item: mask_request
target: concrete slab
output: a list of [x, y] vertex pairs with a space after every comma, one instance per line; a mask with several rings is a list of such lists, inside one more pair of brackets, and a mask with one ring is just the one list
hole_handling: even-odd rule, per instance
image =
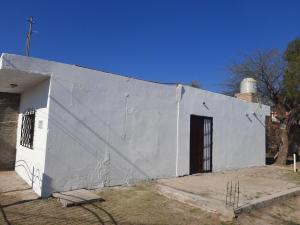
[[[291, 175], [292, 173], [291, 169], [287, 167], [265, 166], [263, 167], [255, 167], [223, 172], [200, 174], [178, 178], [164, 179], [159, 180], [157, 186], [160, 193], [168, 197], [191, 204], [206, 210], [220, 213], [226, 218], [232, 217], [232, 215], [255, 208], [262, 207], [275, 201], [285, 199], [293, 195], [300, 194], [300, 188], [296, 180], [293, 180]], [[230, 206], [226, 206], [226, 198], [227, 182], [231, 181], [234, 183], [239, 182], [240, 186], [239, 205], [234, 207]]]
[[255, 199], [246, 204], [239, 207], [235, 209], [234, 210], [235, 215], [237, 215], [244, 212], [249, 212], [254, 209], [262, 208], [270, 205], [276, 202], [278, 202], [286, 200], [289, 198], [300, 195], [300, 187], [296, 187], [296, 188], [289, 189], [269, 196], [265, 196], [257, 199]]
[[103, 200], [101, 197], [96, 194], [91, 192], [91, 191], [84, 189], [78, 189], [80, 190], [67, 191], [65, 192], [53, 193], [53, 197], [57, 198], [61, 203], [64, 207], [68, 207], [76, 205], [80, 205], [86, 203], [88, 203], [96, 201]]
[[232, 208], [228, 207], [227, 207], [221, 202], [217, 200], [208, 198], [200, 195], [181, 190], [177, 189], [164, 185], [159, 184], [156, 186], [159, 193], [164, 196], [190, 205], [199, 208], [206, 210], [206, 211], [215, 213], [220, 215], [221, 218], [226, 221], [231, 221], [234, 216], [234, 212]]

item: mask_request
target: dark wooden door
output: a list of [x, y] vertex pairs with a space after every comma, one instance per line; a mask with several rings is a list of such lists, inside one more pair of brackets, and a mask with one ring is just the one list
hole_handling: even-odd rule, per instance
[[212, 118], [208, 117], [204, 117], [193, 115], [191, 115], [190, 122], [190, 174], [205, 172], [210, 172], [212, 169]]
[[199, 173], [202, 171], [203, 165], [203, 149], [202, 151], [203, 145], [203, 120], [201, 117], [192, 115], [191, 117], [190, 124], [190, 174]]

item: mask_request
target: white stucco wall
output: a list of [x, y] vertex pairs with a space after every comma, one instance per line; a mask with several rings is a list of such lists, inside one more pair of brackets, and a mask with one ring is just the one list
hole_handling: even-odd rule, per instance
[[[48, 119], [48, 115], [49, 105], [48, 98], [50, 81], [49, 79], [37, 84], [35, 87], [28, 90], [21, 94], [19, 113], [18, 125], [17, 132], [17, 144], [16, 161], [16, 165], [15, 170], [27, 183], [31, 185], [33, 179], [33, 188], [35, 192], [41, 195], [42, 187], [42, 182], [44, 170], [46, 150], [47, 137]], [[20, 145], [20, 141], [22, 121], [22, 113], [29, 108], [33, 108], [36, 109], [36, 113], [34, 134], [33, 145], [33, 149], [26, 148]]]
[[[212, 162], [214, 171], [233, 169], [245, 167], [265, 165], [265, 116], [270, 114], [270, 110], [268, 106], [247, 102], [223, 95], [193, 88], [188, 86], [183, 86], [182, 99], [180, 103], [179, 146], [179, 175], [184, 175], [189, 174], [189, 156], [190, 150], [189, 146], [190, 128], [190, 115], [195, 115], [213, 117], [213, 158]], [[203, 104], [205, 101], [206, 107]]]
[[176, 124], [176, 88], [172, 86], [151, 83], [132, 79], [115, 75], [86, 69], [74, 66], [66, 66], [63, 70], [55, 71], [52, 76], [50, 101], [48, 146], [45, 173], [49, 177], [48, 192], [75, 189], [84, 187], [91, 188], [123, 184], [143, 179], [175, 176]]

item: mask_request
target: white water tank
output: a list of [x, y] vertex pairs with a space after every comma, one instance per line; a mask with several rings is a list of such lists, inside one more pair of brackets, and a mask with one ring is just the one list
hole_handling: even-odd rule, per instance
[[255, 79], [251, 78], [245, 78], [241, 81], [240, 88], [240, 93], [257, 93], [257, 81]]

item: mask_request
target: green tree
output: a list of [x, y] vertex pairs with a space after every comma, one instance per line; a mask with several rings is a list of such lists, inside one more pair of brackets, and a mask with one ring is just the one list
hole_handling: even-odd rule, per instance
[[300, 39], [298, 38], [289, 44], [284, 54], [284, 57], [286, 61], [286, 67], [283, 81], [283, 85], [281, 94], [277, 104], [277, 111], [281, 112], [280, 117], [281, 122], [283, 126], [281, 130], [281, 143], [282, 141], [281, 149], [278, 156], [277, 163], [282, 164], [286, 162], [288, 151], [288, 147], [293, 143], [299, 142], [299, 138], [294, 134], [298, 132], [297, 129], [293, 129], [294, 127], [299, 125], [300, 117]]
[[298, 106], [300, 102], [300, 40], [298, 37], [297, 39], [289, 44], [287, 49], [284, 54], [287, 64], [283, 83], [284, 87], [284, 97], [286, 98], [286, 102], [289, 108], [294, 108]]

